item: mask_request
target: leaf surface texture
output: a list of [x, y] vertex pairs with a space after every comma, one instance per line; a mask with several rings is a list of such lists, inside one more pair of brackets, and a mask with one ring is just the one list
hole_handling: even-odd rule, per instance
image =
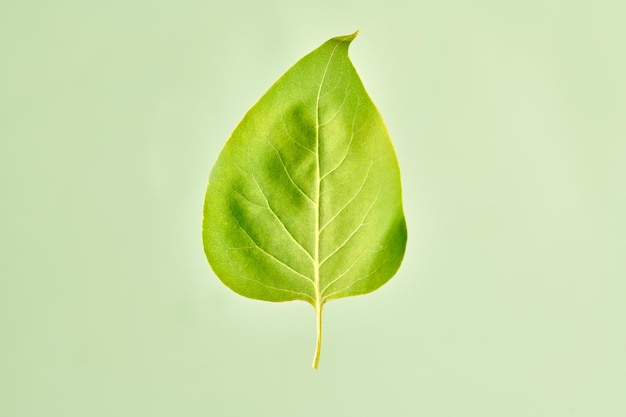
[[203, 241], [207, 259], [220, 280], [237, 293], [250, 298], [269, 301], [301, 300], [310, 303], [317, 311], [318, 339], [314, 368], [319, 360], [322, 308], [330, 300], [368, 293], [380, 287], [396, 273], [403, 258], [407, 236], [402, 204], [400, 175], [396, 155], [383, 120], [366, 91], [348, 56], [348, 48], [356, 34], [331, 39], [299, 61], [276, 82], [248, 112], [227, 141], [211, 172], [205, 198], [203, 225]]

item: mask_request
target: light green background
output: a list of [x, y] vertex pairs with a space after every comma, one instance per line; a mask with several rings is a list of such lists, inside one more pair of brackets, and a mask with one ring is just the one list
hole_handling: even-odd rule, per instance
[[[0, 11], [0, 417], [331, 416], [510, 417], [624, 417], [626, 408], [626, 3], [622, 1], [345, 1], [59, 1], [3, 1]], [[313, 309], [303, 303], [270, 304], [241, 298], [219, 283], [204, 259], [200, 235], [202, 200], [209, 171], [227, 137], [246, 111], [289, 66], [330, 37], [354, 32], [362, 30], [350, 49], [353, 62], [388, 125], [400, 159], [409, 236], [406, 259], [397, 276], [374, 294], [330, 303], [325, 311], [325, 337], [319, 372], [311, 370], [315, 333]]]

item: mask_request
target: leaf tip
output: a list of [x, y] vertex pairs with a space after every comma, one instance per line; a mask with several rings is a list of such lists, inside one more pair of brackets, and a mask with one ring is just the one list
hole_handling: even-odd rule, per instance
[[359, 33], [359, 30], [356, 30], [355, 32], [349, 35], [341, 36], [335, 38], [336, 40], [349, 43], [355, 39]]

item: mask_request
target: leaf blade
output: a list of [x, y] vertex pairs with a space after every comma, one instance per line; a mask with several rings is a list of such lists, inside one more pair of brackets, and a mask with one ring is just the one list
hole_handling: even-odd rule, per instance
[[329, 300], [371, 292], [387, 282], [397, 271], [404, 255], [407, 235], [402, 205], [400, 174], [394, 149], [381, 116], [367, 93], [348, 56], [348, 48], [356, 34], [331, 39], [299, 61], [276, 82], [247, 113], [226, 143], [211, 172], [205, 198], [203, 225], [203, 242], [207, 259], [222, 282], [242, 296], [269, 301], [303, 300], [314, 306], [317, 315], [318, 339], [314, 363], [317, 368], [321, 341], [321, 315], [324, 304]]

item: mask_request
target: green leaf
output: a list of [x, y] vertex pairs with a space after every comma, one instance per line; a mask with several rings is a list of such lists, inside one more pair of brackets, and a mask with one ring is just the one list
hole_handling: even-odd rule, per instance
[[383, 120], [364, 88], [348, 56], [348, 47], [357, 34], [333, 38], [300, 60], [279, 79], [248, 112], [227, 141], [211, 172], [205, 198], [203, 225], [203, 240], [206, 256], [213, 270], [225, 285], [245, 297], [276, 302], [300, 300], [310, 303], [315, 308], [318, 334], [313, 366], [317, 369], [321, 345], [322, 309], [329, 300], [368, 293], [382, 286], [397, 272], [404, 254], [407, 234], [402, 205], [400, 175], [396, 156]]

